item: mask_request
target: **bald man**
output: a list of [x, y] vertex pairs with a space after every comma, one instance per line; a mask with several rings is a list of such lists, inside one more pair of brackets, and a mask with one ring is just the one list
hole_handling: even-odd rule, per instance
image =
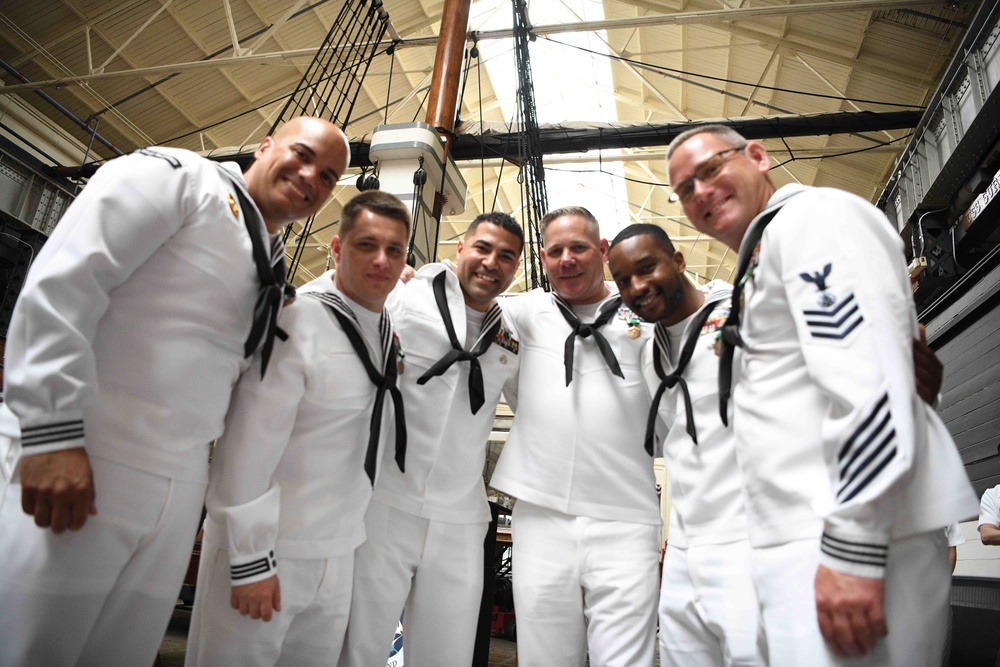
[[265, 371], [284, 285], [282, 228], [319, 210], [349, 163], [349, 144], [340, 129], [325, 120], [295, 118], [261, 143], [245, 175], [232, 163], [218, 164], [181, 149], [149, 147], [102, 166], [72, 205], [30, 269], [12, 318], [6, 348], [5, 417], [19, 421], [21, 438], [5, 445], [4, 459], [19, 461], [19, 473], [5, 474], [0, 523], [0, 637], [0, 665], [54, 664], [151, 665], [180, 587], [205, 494], [208, 472], [208, 443], [221, 434], [232, 387], [258, 349]]

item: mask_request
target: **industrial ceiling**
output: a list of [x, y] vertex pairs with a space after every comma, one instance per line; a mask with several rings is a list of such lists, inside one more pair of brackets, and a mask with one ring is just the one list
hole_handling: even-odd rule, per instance
[[[875, 201], [909, 137], [909, 128], [782, 137], [780, 128], [805, 116], [846, 112], [919, 112], [934, 92], [980, 2], [899, 0], [537, 0], [527, 3], [533, 38], [530, 49], [541, 123], [584, 123], [614, 133], [619, 123], [659, 126], [716, 119], [773, 119], [777, 131], [764, 141], [772, 156], [774, 181], [838, 187]], [[228, 147], [254, 148], [280, 112], [340, 12], [344, 0], [37, 0], [0, 4], [0, 59], [5, 64], [0, 91], [0, 115], [17, 95], [87, 146], [91, 138], [65, 114], [40, 96], [40, 92], [89, 125], [121, 152], [158, 144], [206, 151]], [[567, 185], [548, 188], [550, 207], [580, 203], [579, 196], [601, 194], [611, 205], [599, 212], [606, 236], [637, 220], [663, 225], [686, 255], [689, 271], [699, 280], [732, 277], [736, 259], [728, 249], [691, 229], [677, 205], [668, 202], [663, 145], [631, 148], [592, 148], [585, 154], [562, 153], [545, 158], [546, 175]], [[383, 0], [391, 25], [364, 79], [346, 131], [352, 140], [365, 141], [379, 124], [422, 121], [444, 3], [436, 0]], [[480, 55], [471, 61], [460, 107], [461, 133], [478, 134], [481, 127], [506, 128], [514, 121], [510, 0], [474, 1], [469, 28], [478, 36]], [[469, 188], [465, 213], [441, 221], [439, 257], [454, 257], [455, 242], [476, 213], [496, 208], [520, 215], [523, 204], [517, 165], [487, 155], [458, 162]], [[335, 230], [341, 204], [357, 192], [350, 175], [312, 226], [315, 232], [306, 242], [297, 283], [321, 273], [327, 263], [326, 245]], [[114, 155], [107, 146], [94, 141], [87, 161], [102, 161]], [[530, 288], [522, 272], [513, 289]], [[569, 93], [582, 93], [590, 105]]]

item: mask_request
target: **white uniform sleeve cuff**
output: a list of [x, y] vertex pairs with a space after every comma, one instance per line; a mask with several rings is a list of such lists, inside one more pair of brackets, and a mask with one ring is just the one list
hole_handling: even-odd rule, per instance
[[21, 424], [21, 444], [23, 456], [30, 456], [76, 448], [84, 447], [84, 426], [82, 418], [71, 418], [51, 422], [28, 425]]
[[[227, 538], [227, 545], [233, 570], [233, 579], [236, 584], [237, 574], [243, 575], [239, 583], [249, 583], [273, 575], [274, 561], [274, 551], [277, 539], [280, 507], [280, 485], [273, 482], [267, 492], [249, 502], [240, 505], [227, 507], [221, 511], [225, 518]], [[249, 577], [265, 573], [269, 574], [253, 579]]]
[[828, 530], [823, 533], [821, 540], [821, 551], [820, 564], [835, 571], [859, 577], [876, 578], [883, 578], [888, 554], [888, 543], [883, 541], [853, 537], [844, 537], [831, 534]]
[[231, 582], [234, 586], [254, 583], [268, 578], [277, 574], [277, 563], [273, 549], [246, 557], [242, 556], [238, 559], [231, 559], [230, 565], [231, 571]]

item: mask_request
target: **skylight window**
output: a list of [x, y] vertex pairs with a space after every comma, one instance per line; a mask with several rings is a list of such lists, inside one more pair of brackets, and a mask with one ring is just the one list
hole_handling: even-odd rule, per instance
[[[577, 122], [610, 123], [618, 120], [610, 60], [599, 54], [609, 54], [604, 31], [561, 33], [556, 43], [545, 40], [543, 34], [529, 45], [538, 122], [543, 125]], [[602, 235], [610, 239], [629, 222], [629, 210], [621, 162], [598, 164], [595, 154], [595, 162], [545, 166], [546, 187], [550, 209], [571, 205], [587, 207], [601, 223]], [[508, 40], [493, 40], [480, 43], [481, 58], [504, 116], [509, 122], [516, 119], [518, 78], [512, 42]], [[530, 25], [537, 26], [604, 20], [603, 4], [598, 0], [548, 0], [529, 4]], [[509, 29], [512, 24], [511, 0], [483, 0], [472, 3], [470, 29], [479, 31]], [[565, 45], [570, 44], [596, 52], [592, 54]]]

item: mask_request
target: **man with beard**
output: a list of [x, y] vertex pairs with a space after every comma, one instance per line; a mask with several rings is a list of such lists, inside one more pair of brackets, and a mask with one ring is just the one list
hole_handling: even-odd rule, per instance
[[750, 575], [746, 517], [733, 433], [719, 418], [717, 389], [718, 359], [715, 353], [718, 333], [729, 312], [732, 285], [714, 280], [699, 290], [684, 274], [685, 261], [662, 229], [650, 223], [624, 227], [609, 247], [609, 267], [625, 304], [644, 320], [655, 323], [654, 336], [646, 344], [643, 356], [643, 373], [653, 402], [646, 423], [647, 444], [660, 435], [671, 503], [668, 542], [664, 558], [659, 607], [660, 665], [683, 667], [767, 664], [762, 653], [757, 604]]
[[386, 463], [365, 518], [367, 539], [358, 551], [353, 602], [341, 667], [363, 667], [384, 664], [402, 608], [406, 662], [418, 665], [466, 667], [471, 663], [483, 586], [483, 543], [491, 517], [482, 476], [484, 454], [502, 389], [516, 381], [519, 355], [518, 339], [495, 298], [512, 282], [523, 244], [523, 230], [508, 214], [495, 212], [478, 215], [458, 244], [456, 260], [423, 265], [412, 279], [389, 296], [394, 323], [406, 349], [405, 370], [401, 378], [408, 433], [406, 474]]
[[[722, 422], [718, 408], [718, 339], [729, 312], [732, 286], [717, 279], [698, 289], [684, 276], [685, 261], [661, 228], [650, 224], [635, 224], [623, 229], [609, 247], [609, 267], [626, 305], [644, 320], [657, 323], [643, 354], [643, 370], [652, 400], [645, 438], [660, 441], [670, 482], [671, 511], [669, 539], [664, 561], [659, 610], [661, 665], [765, 665], [760, 644], [758, 608], [750, 574], [747, 523], [733, 431]], [[914, 339], [915, 384], [921, 397], [929, 404], [936, 399], [942, 377], [940, 363], [922, 339]]]

